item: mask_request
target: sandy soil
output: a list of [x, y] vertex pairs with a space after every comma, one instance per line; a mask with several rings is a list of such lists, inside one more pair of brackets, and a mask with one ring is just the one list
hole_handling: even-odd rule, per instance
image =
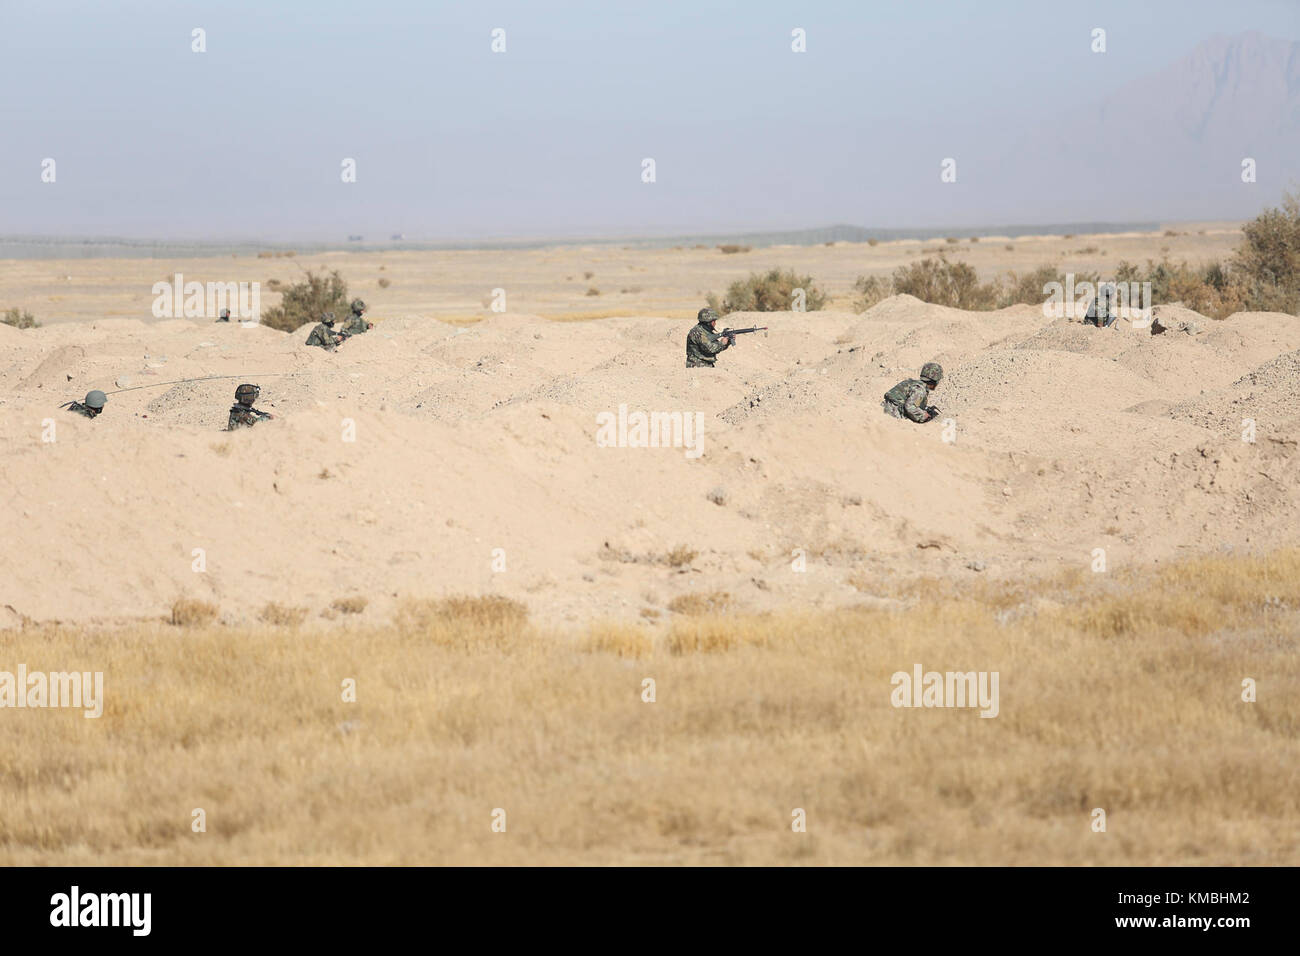
[[267, 286], [271, 278], [287, 284], [301, 280], [304, 269], [338, 268], [378, 316], [420, 316], [459, 320], [477, 319], [487, 313], [493, 290], [503, 288], [509, 311], [553, 317], [693, 316], [710, 290], [721, 294], [729, 283], [751, 272], [778, 266], [813, 275], [838, 308], [851, 309], [852, 285], [859, 274], [886, 276], [896, 268], [941, 250], [953, 259], [970, 263], [985, 281], [1010, 270], [1027, 271], [1048, 263], [1072, 271], [1111, 271], [1121, 259], [1139, 263], [1164, 255], [1195, 262], [1226, 259], [1242, 238], [1238, 223], [1171, 224], [1174, 235], [1137, 233], [1058, 236], [983, 237], [949, 244], [941, 235], [929, 240], [758, 248], [746, 253], [724, 254], [716, 248], [641, 249], [606, 245], [552, 247], [530, 250], [421, 251], [357, 253], [339, 252], [264, 259], [249, 255], [193, 259], [119, 259], [13, 260], [0, 262], [0, 308], [23, 306], [44, 323], [131, 317], [151, 322], [152, 285], [182, 272], [186, 280], [205, 282], [260, 282], [263, 308], [275, 305], [280, 297]]
[[[1110, 569], [1216, 550], [1266, 549], [1297, 541], [1300, 318], [1242, 313], [1222, 322], [1200, 319], [1201, 333], [1087, 329], [1029, 306], [972, 314], [895, 296], [860, 316], [846, 311], [728, 316], [726, 324], [771, 326], [724, 355], [715, 371], [684, 369], [684, 337], [691, 321], [668, 314], [570, 322], [512, 311], [470, 324], [438, 322], [433, 305], [411, 313], [366, 292], [378, 326], [333, 355], [303, 345], [307, 333], [136, 317], [61, 322], [22, 332], [0, 325], [0, 488], [8, 521], [0, 562], [2, 620], [111, 620], [162, 615], [180, 595], [216, 602], [228, 624], [248, 621], [272, 599], [320, 610], [349, 593], [371, 598], [367, 616], [387, 614], [400, 596], [489, 592], [521, 599], [543, 623], [652, 616], [677, 596], [703, 590], [726, 590], [740, 609], [849, 606], [882, 601], [900, 578], [1024, 577], [1092, 566], [1101, 547]], [[599, 415], [628, 412], [701, 414], [700, 456], [682, 447], [599, 447]], [[881, 393], [934, 358], [949, 374], [934, 398], [951, 424], [911, 425], [881, 415]], [[279, 419], [238, 434], [221, 431], [240, 381], [262, 385], [261, 405]], [[230, 378], [118, 392], [95, 422], [57, 410], [85, 393], [218, 375]], [[838, 247], [769, 257], [830, 276]], [[623, 254], [628, 275], [690, 253]], [[761, 257], [710, 254], [735, 276]], [[4, 264], [6, 289], [19, 269], [52, 269], [53, 263]], [[1256, 420], [1255, 442], [1242, 441], [1245, 418]], [[530, 261], [573, 251], [510, 254]], [[69, 313], [94, 311], [93, 296]], [[195, 263], [176, 268], [202, 279]], [[350, 280], [361, 266], [344, 258]]]

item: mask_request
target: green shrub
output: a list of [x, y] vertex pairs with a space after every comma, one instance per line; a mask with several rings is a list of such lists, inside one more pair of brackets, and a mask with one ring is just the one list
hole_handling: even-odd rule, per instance
[[[1044, 288], [1048, 283], [1057, 282], [1064, 288], [1066, 284], [1066, 275], [1060, 272], [1053, 265], [1044, 265], [1024, 275], [1009, 271], [997, 284], [998, 292], [998, 308], [1005, 308], [1017, 304], [1027, 304], [1036, 305], [1044, 303], [1048, 297], [1048, 293], [1044, 292]], [[1096, 284], [1102, 279], [1097, 273], [1075, 273], [1074, 276], [1075, 285], [1085, 282]]]
[[1235, 256], [1232, 264], [1252, 286], [1261, 289], [1268, 286], [1275, 286], [1284, 291], [1295, 292], [1300, 289], [1300, 196], [1287, 192], [1281, 207], [1267, 210], [1243, 227], [1244, 239]]
[[773, 269], [765, 273], [753, 273], [747, 278], [732, 283], [720, 305], [715, 294], [710, 293], [707, 299], [710, 306], [724, 313], [743, 311], [771, 312], [792, 310], [795, 289], [803, 289], [805, 296], [804, 311], [815, 311], [823, 308], [827, 298], [823, 292], [815, 286], [813, 276], [798, 276], [793, 270]]
[[316, 274], [307, 270], [305, 280], [285, 288], [280, 304], [264, 312], [260, 323], [275, 329], [290, 332], [309, 322], [318, 322], [323, 312], [332, 311], [340, 318], [348, 314], [350, 309], [347, 284], [336, 269], [326, 274]]
[[40, 323], [36, 321], [33, 315], [28, 311], [15, 307], [7, 310], [0, 321], [7, 325], [23, 330], [39, 327]]
[[994, 308], [998, 295], [997, 283], [979, 284], [976, 270], [967, 263], [950, 263], [942, 253], [936, 259], [927, 258], [896, 269], [891, 279], [894, 294], [910, 294], [923, 301], [968, 310], [985, 310]]
[[876, 276], [859, 276], [854, 285], [855, 298], [853, 304], [854, 312], [863, 312], [893, 294], [892, 284], [889, 279]]

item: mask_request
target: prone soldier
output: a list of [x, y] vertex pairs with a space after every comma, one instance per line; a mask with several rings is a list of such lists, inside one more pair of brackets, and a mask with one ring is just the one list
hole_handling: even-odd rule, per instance
[[88, 418], [93, 419], [102, 413], [107, 400], [107, 395], [103, 391], [95, 389], [88, 392], [85, 397], [84, 402], [68, 402], [60, 407]]
[[917, 423], [924, 423], [932, 420], [938, 416], [939, 408], [928, 405], [930, 392], [937, 387], [943, 376], [942, 366], [935, 362], [927, 362], [921, 367], [919, 379], [909, 379], [899, 383], [885, 393], [881, 408], [885, 413], [897, 418], [906, 418]]

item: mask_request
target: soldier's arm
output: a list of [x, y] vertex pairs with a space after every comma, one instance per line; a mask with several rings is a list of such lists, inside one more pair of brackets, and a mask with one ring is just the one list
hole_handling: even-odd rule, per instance
[[929, 392], [924, 387], [909, 389], [903, 410], [907, 417], [914, 422], [922, 423], [930, 420], [930, 414], [925, 404]]
[[715, 333], [709, 333], [700, 343], [702, 350], [710, 355], [716, 355], [730, 347], [731, 343]]

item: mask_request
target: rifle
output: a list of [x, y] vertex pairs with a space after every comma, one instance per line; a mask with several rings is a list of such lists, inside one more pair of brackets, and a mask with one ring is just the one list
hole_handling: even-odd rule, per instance
[[740, 329], [725, 329], [719, 334], [723, 336], [732, 336], [741, 334], [754, 333], [758, 331], [766, 331], [769, 327], [752, 327]]

